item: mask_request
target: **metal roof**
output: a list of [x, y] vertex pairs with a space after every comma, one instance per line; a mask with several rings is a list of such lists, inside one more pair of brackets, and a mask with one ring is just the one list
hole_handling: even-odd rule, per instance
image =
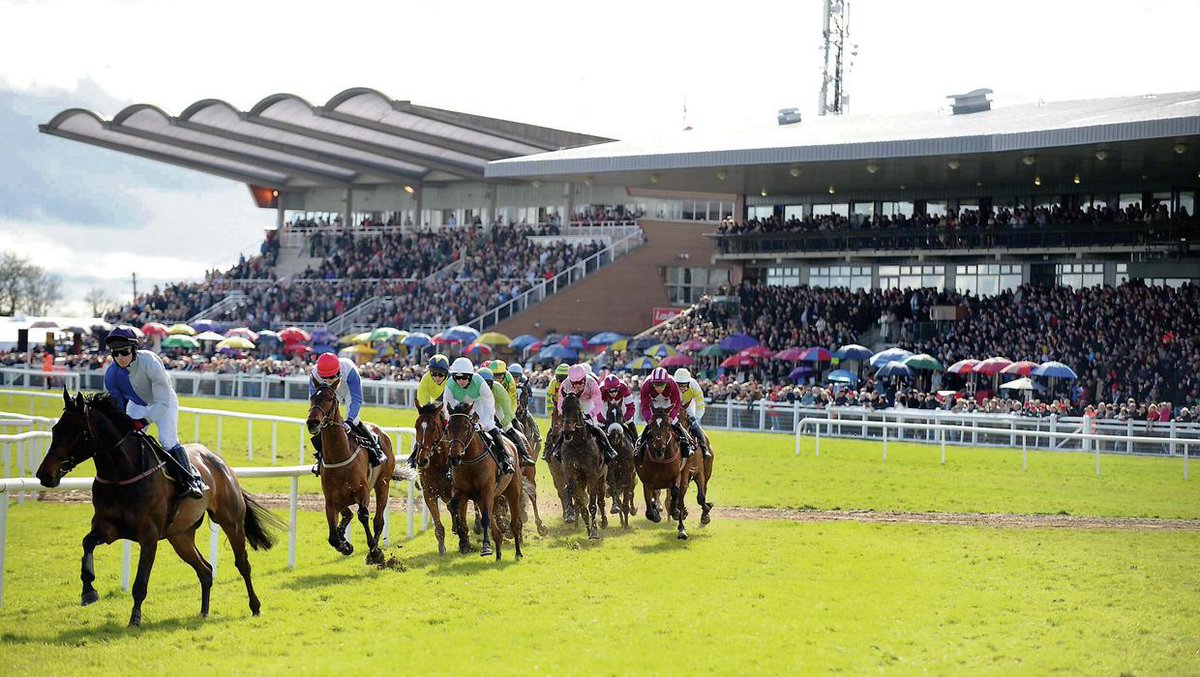
[[1166, 94], [1019, 105], [968, 114], [926, 113], [891, 115], [817, 117], [797, 124], [768, 126], [733, 132], [710, 132], [695, 130], [643, 141], [621, 141], [490, 162], [485, 173], [490, 178], [523, 178], [630, 172], [869, 160], [1021, 151], [1077, 145], [1115, 143], [1137, 140], [1193, 136], [1200, 134], [1200, 91]]
[[62, 111], [38, 129], [42, 132], [265, 187], [277, 189], [388, 183], [482, 180], [489, 161], [611, 140], [605, 138], [428, 107], [391, 99], [374, 89], [352, 88], [337, 94], [323, 106], [316, 106], [297, 96], [284, 93], [270, 95], [245, 112], [218, 98], [196, 101], [176, 117], [150, 104], [132, 104], [108, 120], [93, 112], [77, 108]]

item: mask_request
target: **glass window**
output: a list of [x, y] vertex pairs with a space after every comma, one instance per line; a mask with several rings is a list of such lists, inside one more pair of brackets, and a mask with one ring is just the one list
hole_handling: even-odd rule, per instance
[[902, 214], [907, 217], [913, 216], [913, 203], [906, 201], [900, 201], [898, 202], [883, 202], [881, 206], [881, 215], [890, 217]]
[[1178, 211], [1181, 213], [1186, 210], [1187, 215], [1191, 217], [1195, 216], [1195, 191], [1180, 191], [1179, 196]]
[[927, 202], [926, 209], [926, 213], [931, 216], [939, 217], [947, 215], [947, 201], [943, 200], [931, 200]]

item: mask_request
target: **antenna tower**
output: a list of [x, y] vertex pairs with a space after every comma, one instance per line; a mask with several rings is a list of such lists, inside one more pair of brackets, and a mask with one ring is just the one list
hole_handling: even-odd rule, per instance
[[818, 113], [820, 115], [840, 115], [848, 112], [849, 97], [845, 83], [845, 73], [853, 63], [853, 59], [857, 54], [857, 45], [849, 42], [849, 0], [825, 0], [823, 27], [823, 74]]

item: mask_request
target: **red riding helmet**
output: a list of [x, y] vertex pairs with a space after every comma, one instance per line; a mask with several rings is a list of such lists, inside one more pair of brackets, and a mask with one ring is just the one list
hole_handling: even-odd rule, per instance
[[619, 390], [622, 384], [619, 378], [611, 374], [606, 376], [601, 385], [601, 391], [603, 392]]
[[316, 363], [316, 367], [317, 375], [324, 379], [328, 379], [332, 378], [340, 373], [340, 361], [338, 357], [330, 352], [321, 354]]

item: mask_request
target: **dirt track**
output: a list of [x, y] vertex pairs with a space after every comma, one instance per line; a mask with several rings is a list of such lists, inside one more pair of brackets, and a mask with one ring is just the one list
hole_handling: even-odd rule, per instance
[[[711, 515], [717, 520], [784, 520], [802, 522], [853, 522], [873, 524], [916, 524], [1005, 528], [1104, 529], [1158, 531], [1200, 531], [1200, 520], [1105, 517], [1082, 517], [1057, 515], [930, 513], [771, 509], [766, 508], [716, 507]], [[90, 502], [90, 492], [72, 492], [41, 494], [43, 500], [49, 502]], [[544, 519], [550, 524], [556, 523], [561, 514], [557, 500], [541, 496], [538, 504]], [[256, 496], [266, 506], [275, 509], [287, 509], [289, 498], [286, 494], [260, 494]], [[300, 509], [307, 511], [324, 511], [323, 497], [312, 495], [301, 495], [299, 499]]]

